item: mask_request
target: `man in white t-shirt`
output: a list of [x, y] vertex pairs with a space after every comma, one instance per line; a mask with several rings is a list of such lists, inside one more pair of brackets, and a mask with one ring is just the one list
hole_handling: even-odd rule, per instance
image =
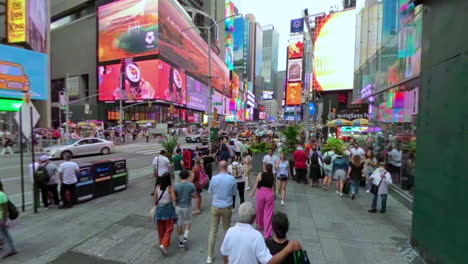
[[359, 146], [357, 143], [354, 143], [353, 145], [354, 147], [349, 151], [351, 151], [351, 155], [350, 159], [351, 161], [352, 156], [357, 155], [359, 155], [361, 158], [361, 162], [364, 162], [365, 158], [365, 151], [360, 147]]
[[400, 174], [402, 159], [402, 152], [399, 145], [397, 145], [396, 148], [394, 146], [392, 149], [388, 154], [388, 165], [389, 171], [392, 177], [393, 182], [398, 183], [399, 183]]
[[241, 155], [243, 147], [243, 143], [237, 139], [234, 140], [235, 150], [235, 155], [237, 160], [241, 160]]
[[302, 248], [297, 241], [290, 240], [284, 249], [272, 256], [261, 233], [252, 226], [252, 225], [255, 220], [255, 210], [253, 204], [249, 202], [245, 202], [239, 206], [239, 222], [228, 230], [221, 247], [221, 252], [223, 256], [224, 263], [235, 264], [247, 264], [251, 263], [272, 264], [279, 264], [290, 254]]
[[60, 192], [61, 198], [63, 203], [61, 208], [71, 208], [75, 200], [75, 196], [74, 194], [75, 190], [75, 186], [78, 180], [76, 174], [80, 172], [80, 169], [77, 163], [70, 161], [71, 157], [68, 155], [65, 156], [65, 161], [58, 167], [57, 171], [59, 174], [61, 185]]
[[272, 164], [273, 168], [273, 174], [276, 175], [276, 165], [278, 160], [279, 160], [278, 156], [274, 155], [273, 153], [273, 149], [270, 149], [267, 155], [264, 156], [263, 161], [263, 171], [266, 171], [266, 165], [268, 164]]
[[[152, 164], [154, 171], [154, 176], [156, 180], [155, 186], [156, 184], [157, 186], [159, 177], [162, 177], [165, 173], [169, 171], [169, 167], [170, 163], [169, 159], [166, 156], [166, 152], [165, 150], [161, 150], [159, 155], [154, 158]], [[151, 196], [155, 195], [151, 192]]]

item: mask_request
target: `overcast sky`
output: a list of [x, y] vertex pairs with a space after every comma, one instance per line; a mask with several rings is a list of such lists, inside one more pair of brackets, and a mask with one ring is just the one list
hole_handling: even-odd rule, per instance
[[303, 9], [308, 8], [310, 14], [329, 11], [331, 6], [337, 5], [341, 8], [342, 4], [342, 0], [238, 0], [234, 1], [239, 8], [239, 12], [243, 14], [253, 13], [255, 16], [257, 21], [263, 26], [272, 24], [276, 28], [280, 35], [279, 44], [279, 55], [278, 70], [285, 70], [286, 66], [286, 49], [289, 36], [290, 24], [290, 19], [300, 18]]

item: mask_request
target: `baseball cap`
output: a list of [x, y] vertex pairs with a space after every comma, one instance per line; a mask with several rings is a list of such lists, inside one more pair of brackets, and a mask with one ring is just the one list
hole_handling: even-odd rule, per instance
[[43, 156], [40, 156], [39, 160], [42, 162], [48, 161], [49, 160], [49, 156], [45, 155], [41, 155]]

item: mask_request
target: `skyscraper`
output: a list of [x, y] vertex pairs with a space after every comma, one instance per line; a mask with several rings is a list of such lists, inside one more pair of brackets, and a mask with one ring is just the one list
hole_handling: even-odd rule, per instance
[[263, 42], [261, 73], [263, 84], [262, 91], [275, 91], [277, 86], [276, 83], [277, 81], [275, 76], [278, 70], [278, 60], [279, 38], [279, 34], [276, 30], [273, 25], [270, 25], [262, 27], [263, 33]]

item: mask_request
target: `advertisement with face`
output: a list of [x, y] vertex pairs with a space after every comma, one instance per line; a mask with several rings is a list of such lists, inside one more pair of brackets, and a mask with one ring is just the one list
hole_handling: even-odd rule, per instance
[[189, 76], [187, 76], [187, 108], [188, 108], [201, 111], [206, 111], [208, 106], [208, 87], [200, 82]]
[[[207, 52], [208, 48], [207, 44], [200, 36], [195, 29], [189, 29], [195, 27], [189, 16], [185, 15], [183, 8], [174, 0], [166, 0], [164, 1], [159, 1], [159, 42], [158, 40], [160, 54], [167, 59], [185, 70], [192, 75], [201, 77], [204, 83], [208, 83], [208, 60]], [[211, 63], [212, 69], [211, 74], [213, 87], [219, 91], [224, 93], [224, 89], [228, 87], [229, 77], [229, 72], [223, 61], [212, 51], [212, 59]]]
[[43, 100], [47, 100], [48, 96], [47, 81], [47, 58], [46, 54], [36, 52], [4, 45], [0, 45], [0, 73], [0, 97], [11, 98], [23, 98], [25, 93], [29, 92], [31, 99]]
[[32, 49], [42, 53], [46, 53], [47, 24], [47, 12], [48, 8], [47, 3], [49, 1], [39, 0], [29, 0], [27, 10], [28, 8], [28, 42]]
[[119, 88], [122, 84], [123, 90], [122, 95], [122, 99], [127, 101], [144, 100], [161, 100], [171, 102], [175, 104], [184, 105], [186, 101], [186, 97], [185, 74], [166, 63], [160, 60], [153, 60], [133, 62], [132, 60], [124, 60], [119, 64], [107, 65], [98, 67], [99, 101], [113, 101], [121, 99]]
[[149, 55], [158, 53], [158, 0], [122, 0], [103, 5], [98, 8], [98, 26], [99, 30], [98, 43], [98, 59], [100, 62], [105, 61]]
[[298, 82], [302, 80], [302, 59], [292, 59], [288, 61], [288, 82]]
[[303, 36], [301, 33], [300, 35], [294, 36], [293, 36], [289, 39], [288, 50], [288, 59], [301, 58], [303, 57], [304, 46], [303, 45]]
[[300, 82], [296, 82], [298, 83], [289, 83], [287, 84], [286, 95], [286, 105], [290, 106], [293, 105], [300, 105], [301, 103], [302, 86]]
[[217, 108], [217, 113], [219, 114], [223, 114], [224, 112], [223, 100], [223, 96], [221, 93], [214, 91], [212, 98], [212, 103], [213, 109]]

